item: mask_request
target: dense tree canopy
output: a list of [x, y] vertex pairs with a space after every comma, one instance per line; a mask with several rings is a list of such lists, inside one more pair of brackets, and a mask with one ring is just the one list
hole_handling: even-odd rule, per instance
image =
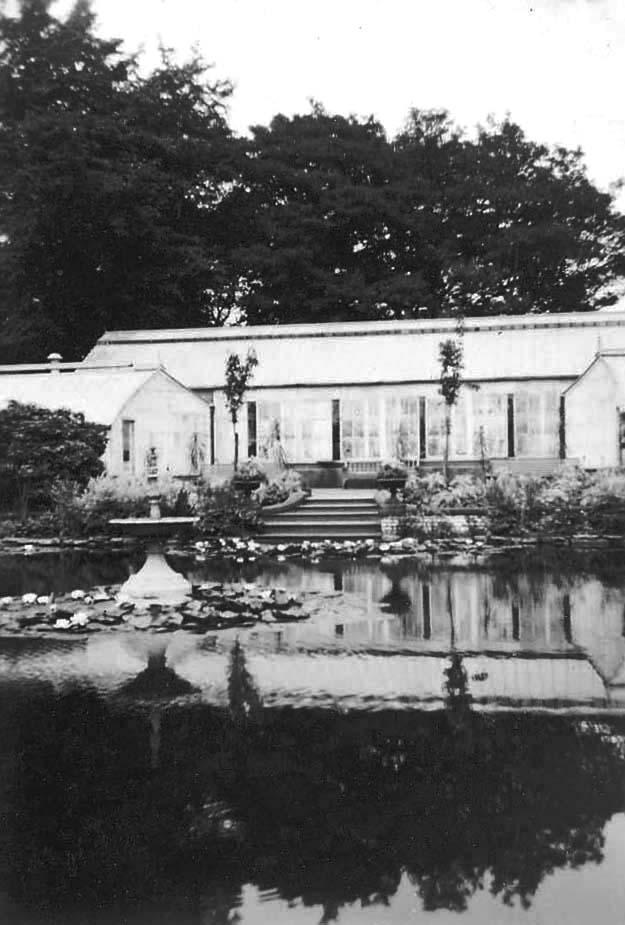
[[42, 359], [50, 349], [59, 350], [69, 357], [82, 354], [105, 329], [215, 323], [225, 317], [219, 297], [224, 286], [217, 248], [211, 245], [210, 210], [227, 170], [229, 133], [222, 109], [230, 87], [206, 82], [204, 65], [197, 58], [183, 66], [175, 66], [164, 51], [161, 66], [147, 77], [139, 76], [134, 58], [122, 54], [119, 41], [103, 41], [94, 35], [92, 13], [80, 2], [64, 23], [50, 15], [47, 0], [24, 0], [19, 18], [0, 20], [0, 233], [0, 277], [4, 280], [5, 302], [1, 330], [3, 354], [14, 358]]
[[256, 127], [245, 169], [247, 184], [230, 203], [245, 219], [238, 256], [240, 274], [250, 281], [243, 302], [249, 321], [258, 322], [401, 317], [584, 310], [598, 306], [609, 294], [602, 289], [625, 270], [625, 218], [614, 211], [611, 196], [596, 189], [586, 177], [580, 151], [552, 150], [529, 141], [518, 126], [509, 121], [480, 128], [475, 138], [464, 137], [444, 112], [412, 112], [403, 133], [390, 142], [378, 123], [328, 115], [317, 105], [308, 116], [276, 117], [268, 128]]
[[229, 84], [208, 79], [207, 67], [196, 57], [180, 66], [164, 50], [160, 67], [145, 76], [118, 40], [98, 38], [88, 4], [81, 0], [63, 22], [51, 14], [48, 0], [21, 0], [19, 15], [0, 20], [0, 361], [40, 360], [52, 349], [69, 359], [81, 356], [106, 329], [221, 324], [229, 320], [265, 323], [587, 310], [611, 301], [609, 284], [625, 273], [625, 217], [615, 210], [612, 196], [597, 189], [587, 178], [581, 153], [534, 143], [513, 121], [486, 124], [469, 137], [443, 112], [412, 111], [401, 134], [391, 140], [377, 120], [329, 114], [315, 102], [309, 114], [274, 118], [269, 126], [255, 126], [249, 138], [234, 138], [226, 120]]
[[11, 401], [0, 412], [0, 500], [18, 500], [21, 515], [26, 516], [29, 500], [49, 501], [51, 489], [56, 482], [65, 481], [84, 487], [90, 478], [100, 475], [105, 467], [101, 459], [106, 447], [108, 430], [105, 426], [85, 421], [84, 416], [65, 409], [51, 410], [33, 405]]

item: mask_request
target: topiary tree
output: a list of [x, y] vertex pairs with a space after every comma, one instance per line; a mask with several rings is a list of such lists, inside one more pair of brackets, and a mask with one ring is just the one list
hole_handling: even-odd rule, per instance
[[34, 405], [11, 401], [6, 408], [0, 410], [0, 479], [5, 497], [17, 499], [21, 518], [27, 517], [30, 500], [36, 497], [41, 501], [49, 502], [53, 485], [60, 480], [71, 481], [84, 488], [91, 477], [99, 476], [105, 469], [101, 458], [106, 447], [108, 427], [85, 421], [84, 416], [65, 409], [51, 410]]
[[449, 479], [449, 450], [451, 427], [451, 418], [452, 410], [456, 403], [462, 386], [463, 350], [461, 341], [450, 338], [439, 343], [439, 360], [441, 368], [440, 385], [440, 392], [443, 397], [445, 405], [445, 433], [444, 456], [444, 476], [447, 483]]
[[245, 360], [233, 353], [229, 354], [226, 361], [225, 376], [226, 382], [224, 390], [226, 401], [230, 414], [233, 428], [234, 442], [234, 466], [235, 472], [238, 465], [239, 451], [239, 437], [237, 429], [238, 415], [255, 368], [259, 364], [255, 351], [250, 347]]

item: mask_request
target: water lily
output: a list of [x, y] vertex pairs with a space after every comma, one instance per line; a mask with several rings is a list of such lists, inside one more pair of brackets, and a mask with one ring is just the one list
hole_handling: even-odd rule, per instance
[[86, 595], [85, 591], [78, 589], [74, 589], [70, 595], [71, 599], [76, 600], [83, 600]]
[[56, 619], [54, 626], [55, 629], [69, 629], [71, 626], [70, 620], [64, 618]]
[[34, 552], [35, 548], [36, 547], [32, 544], [24, 544], [23, 549], [23, 553], [28, 554]]
[[9, 606], [13, 601], [13, 598], [9, 596], [5, 596], [1, 598], [0, 599], [0, 608], [5, 608]]
[[73, 626], [78, 626], [85, 627], [89, 621], [89, 614], [85, 611], [77, 611], [71, 618], [69, 623]]
[[34, 593], [24, 593], [21, 599], [24, 604], [30, 605], [36, 603], [37, 599], [37, 595]]
[[48, 605], [51, 601], [51, 596], [49, 595], [41, 595], [36, 598], [36, 603], [42, 605]]

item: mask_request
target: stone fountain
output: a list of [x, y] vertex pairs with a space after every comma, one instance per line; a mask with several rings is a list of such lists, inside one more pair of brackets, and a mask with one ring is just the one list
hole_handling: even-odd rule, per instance
[[132, 601], [161, 603], [174, 606], [183, 602], [191, 594], [191, 583], [182, 575], [171, 568], [165, 559], [164, 550], [166, 541], [182, 529], [190, 527], [198, 521], [198, 517], [162, 517], [160, 507], [160, 495], [149, 495], [150, 511], [148, 518], [123, 518], [109, 520], [109, 524], [123, 533], [131, 536], [143, 538], [147, 541], [146, 560], [142, 568], [125, 582], [120, 589], [120, 593]]

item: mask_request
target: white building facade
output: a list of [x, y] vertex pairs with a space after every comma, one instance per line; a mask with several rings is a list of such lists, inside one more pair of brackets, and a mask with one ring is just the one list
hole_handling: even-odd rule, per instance
[[[444, 405], [440, 390], [439, 344], [458, 335], [454, 320], [428, 320], [200, 329], [110, 332], [103, 336], [83, 362], [83, 367], [139, 363], [158, 363], [211, 406], [208, 461], [213, 464], [230, 464], [233, 454], [232, 426], [223, 394], [225, 362], [230, 352], [244, 356], [251, 347], [259, 361], [238, 424], [242, 454], [273, 459], [278, 453], [289, 463], [309, 470], [341, 465], [356, 475], [373, 470], [381, 459], [398, 456], [413, 466], [433, 467], [441, 464], [445, 442]], [[547, 472], [566, 458], [575, 459], [576, 440], [568, 431], [566, 394], [601, 350], [625, 350], [625, 311], [465, 319], [463, 336], [464, 384], [452, 417], [450, 460], [457, 465], [475, 466], [484, 461], [522, 471]], [[618, 438], [618, 423], [601, 408], [582, 401], [571, 424], [578, 431], [599, 421]], [[587, 466], [621, 464], [618, 455], [583, 456]]]
[[108, 474], [120, 476], [168, 475], [179, 478], [198, 476], [207, 459], [211, 412], [207, 404], [160, 368], [109, 367], [61, 371], [53, 365], [46, 371], [21, 371], [19, 367], [0, 370], [0, 409], [12, 400], [55, 410], [62, 408], [84, 415], [85, 419], [109, 427], [108, 440], [103, 460]]

